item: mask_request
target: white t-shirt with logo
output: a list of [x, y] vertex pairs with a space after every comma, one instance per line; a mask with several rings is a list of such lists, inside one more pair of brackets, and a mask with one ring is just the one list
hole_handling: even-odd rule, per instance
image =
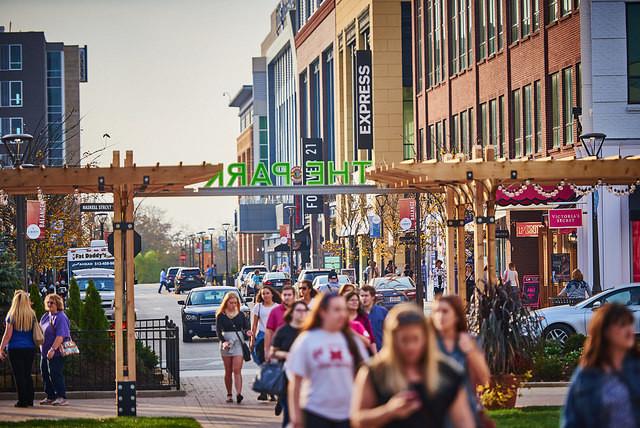
[[[290, 379], [295, 375], [303, 377], [300, 392], [300, 404], [302, 408], [310, 412], [335, 421], [341, 421], [349, 419], [349, 413], [354, 377], [353, 359], [350, 353], [347, 342], [342, 332], [330, 332], [320, 329], [316, 329], [299, 334], [292, 347], [286, 363], [287, 372]], [[363, 360], [369, 357], [361, 342], [356, 339], [355, 342], [359, 349]]]
[[266, 326], [269, 315], [272, 309], [279, 305], [276, 303], [272, 304], [272, 306], [267, 307], [262, 304], [264, 303], [257, 303], [254, 307], [253, 314], [258, 316], [258, 331], [266, 332]]

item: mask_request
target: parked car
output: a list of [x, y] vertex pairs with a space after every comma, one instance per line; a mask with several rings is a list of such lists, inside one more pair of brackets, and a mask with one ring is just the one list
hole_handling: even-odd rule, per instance
[[193, 337], [208, 338], [216, 337], [216, 312], [219, 308], [224, 296], [228, 293], [236, 293], [240, 301], [241, 309], [246, 316], [250, 316], [250, 312], [247, 304], [253, 301], [253, 299], [243, 299], [238, 290], [233, 287], [223, 286], [218, 287], [200, 287], [192, 289], [187, 296], [185, 300], [179, 300], [177, 303], [182, 306], [181, 310], [182, 328], [182, 338], [183, 342], [191, 342]]
[[568, 305], [554, 306], [538, 310], [534, 313], [545, 339], [555, 341], [563, 344], [570, 335], [577, 333], [586, 335], [588, 326], [594, 311], [605, 304], [615, 302], [625, 305], [634, 315], [636, 335], [640, 334], [640, 283], [634, 283], [603, 291], [573, 306]]
[[372, 284], [372, 285], [376, 290], [376, 297], [377, 303], [389, 309], [399, 303], [406, 302], [415, 302], [416, 298], [416, 286], [414, 280], [410, 277], [387, 275], [389, 276], [374, 278]]
[[[290, 277], [288, 273], [282, 272], [268, 272], [264, 274], [262, 279], [261, 286], [268, 285], [280, 292], [285, 285], [290, 285], [292, 282]], [[254, 296], [256, 290], [254, 290]]]
[[98, 291], [102, 300], [102, 306], [108, 319], [113, 321], [114, 317], [115, 282], [114, 273], [113, 269], [97, 268], [91, 268], [87, 269], [75, 270], [74, 277], [79, 287], [81, 299], [84, 301], [86, 295], [86, 291], [90, 279], [92, 279], [96, 288]]
[[297, 279], [297, 282], [301, 282], [303, 280], [309, 280], [313, 281], [316, 277], [322, 275], [327, 275], [327, 277], [330, 271], [331, 273], [331, 269], [305, 269], [300, 272]]
[[202, 274], [199, 268], [195, 267], [181, 267], [178, 271], [174, 280], [175, 286], [175, 293], [179, 294], [185, 291], [188, 291], [194, 288], [204, 286], [204, 279]]
[[238, 273], [235, 279], [235, 287], [239, 290], [244, 290], [245, 285], [245, 281], [251, 278], [251, 274], [253, 274], [256, 269], [263, 273], [269, 272], [265, 266], [261, 265], [253, 265], [255, 266], [248, 265], [244, 265]]
[[337, 285], [329, 287], [328, 275], [319, 275], [314, 278], [312, 285], [315, 290], [319, 292], [323, 292], [325, 293], [331, 291], [332, 288], [336, 288], [339, 289], [342, 285], [350, 282], [349, 276], [345, 275], [338, 275], [338, 281]]
[[167, 287], [170, 289], [175, 287], [175, 279], [176, 275], [180, 268], [181, 267], [171, 267], [167, 270], [167, 274], [166, 278], [167, 282]]

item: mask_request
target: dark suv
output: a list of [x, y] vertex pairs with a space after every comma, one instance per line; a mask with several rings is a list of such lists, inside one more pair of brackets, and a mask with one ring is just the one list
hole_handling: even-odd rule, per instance
[[202, 274], [199, 268], [195, 267], [184, 267], [180, 268], [176, 274], [174, 281], [175, 285], [175, 293], [179, 294], [184, 291], [188, 291], [194, 288], [204, 286], [204, 279]]
[[309, 280], [313, 282], [314, 279], [318, 276], [324, 275], [328, 275], [331, 271], [330, 269], [306, 269], [301, 271], [297, 279], [298, 282], [301, 282], [303, 280]]
[[181, 267], [170, 267], [167, 271], [166, 282], [167, 280], [167, 287], [170, 289], [175, 287], [175, 279], [176, 275], [180, 268]]

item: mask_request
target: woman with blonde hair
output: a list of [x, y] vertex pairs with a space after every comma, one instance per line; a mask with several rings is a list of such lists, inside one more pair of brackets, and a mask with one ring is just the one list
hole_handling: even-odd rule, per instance
[[65, 364], [65, 360], [60, 351], [62, 345], [65, 339], [70, 337], [70, 321], [64, 312], [64, 305], [60, 296], [56, 294], [50, 294], [46, 296], [44, 301], [47, 312], [41, 317], [40, 324], [44, 334], [44, 342], [41, 348], [41, 371], [46, 394], [46, 398], [39, 403], [43, 405], [68, 406], [66, 395], [63, 373], [63, 369]]
[[384, 324], [384, 345], [368, 366], [361, 368], [356, 377], [351, 405], [351, 422], [353, 427], [444, 427], [447, 415], [455, 427], [474, 427], [474, 421], [464, 388], [462, 368], [439, 350], [435, 333], [430, 321], [426, 319], [420, 308], [413, 304], [398, 304], [390, 310]]
[[14, 407], [24, 407], [33, 406], [34, 394], [34, 389], [31, 372], [35, 354], [35, 344], [33, 338], [33, 330], [37, 321], [36, 315], [31, 306], [29, 295], [24, 290], [17, 290], [14, 294], [11, 306], [6, 318], [6, 328], [0, 346], [0, 358], [4, 361], [7, 349], [18, 394], [18, 400]]
[[244, 398], [241, 393], [242, 391], [242, 376], [241, 372], [244, 359], [242, 346], [243, 342], [253, 334], [250, 328], [249, 319], [241, 310], [240, 299], [238, 295], [235, 291], [230, 291], [225, 295], [219, 308], [216, 314], [216, 329], [220, 344], [220, 353], [223, 361], [225, 373], [224, 377], [224, 381], [227, 392], [227, 403], [233, 403], [232, 385], [235, 380], [236, 396], [237, 403], [240, 404]]

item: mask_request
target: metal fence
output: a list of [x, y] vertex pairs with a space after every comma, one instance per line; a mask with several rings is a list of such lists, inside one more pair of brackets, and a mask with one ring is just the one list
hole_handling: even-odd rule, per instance
[[[167, 317], [162, 319], [137, 320], [135, 324], [136, 350], [137, 363], [136, 372], [136, 386], [138, 390], [180, 389], [179, 328]], [[115, 330], [104, 331], [72, 331], [71, 336], [80, 349], [80, 354], [67, 357], [64, 371], [65, 383], [67, 391], [115, 390]], [[4, 361], [0, 361], [0, 392], [15, 391], [15, 386], [8, 357]], [[43, 386], [40, 370], [40, 356], [38, 351], [32, 369], [35, 390], [42, 390]]]

